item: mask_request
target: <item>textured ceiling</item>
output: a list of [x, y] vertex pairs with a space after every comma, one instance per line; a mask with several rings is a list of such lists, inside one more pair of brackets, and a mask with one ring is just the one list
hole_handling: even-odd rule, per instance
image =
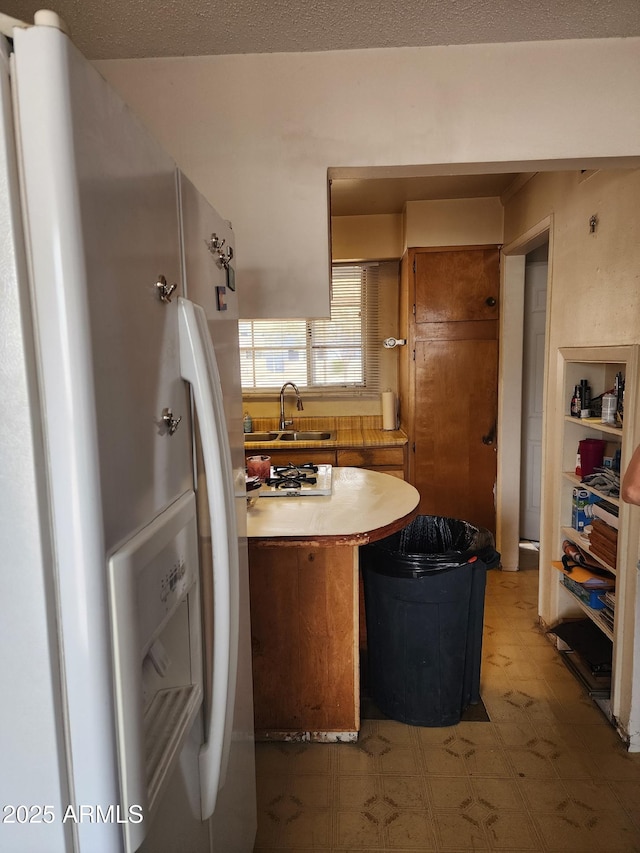
[[[50, 5], [67, 23], [75, 43], [89, 59], [106, 59], [249, 53], [310, 51], [570, 39], [640, 36], [640, 0], [448, 0], [252, 0], [73, 0], [58, 0]], [[48, 6], [46, 0], [0, 0], [0, 12], [30, 22], [36, 9]]]

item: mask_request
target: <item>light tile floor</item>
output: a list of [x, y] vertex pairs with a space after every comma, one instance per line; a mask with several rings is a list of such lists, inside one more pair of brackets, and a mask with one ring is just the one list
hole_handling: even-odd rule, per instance
[[607, 721], [571, 675], [536, 624], [537, 572], [534, 566], [515, 573], [489, 571], [485, 608], [481, 694], [491, 722], [462, 722], [450, 728], [421, 728], [390, 721], [364, 721], [357, 744], [257, 744], [258, 828], [255, 853], [315, 852], [330, 853], [394, 853], [483, 851], [561, 853], [640, 853], [640, 754], [629, 754]]

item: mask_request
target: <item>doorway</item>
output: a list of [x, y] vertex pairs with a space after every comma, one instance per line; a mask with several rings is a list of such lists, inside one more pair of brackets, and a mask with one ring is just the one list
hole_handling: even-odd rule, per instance
[[[522, 489], [529, 489], [527, 500], [531, 505], [530, 516], [537, 520], [535, 529], [539, 538], [539, 528], [544, 509], [544, 495], [541, 490], [539, 474], [544, 468], [544, 414], [540, 400], [544, 400], [547, 377], [548, 341], [548, 305], [550, 300], [553, 247], [552, 217], [547, 217], [519, 238], [503, 248], [502, 281], [501, 347], [499, 413], [499, 427], [501, 438], [499, 444], [497, 490], [497, 535], [503, 570], [516, 571], [520, 568], [521, 517]], [[525, 413], [529, 409], [536, 413], [535, 430], [539, 430], [539, 440], [533, 441], [529, 450], [534, 460], [527, 484], [523, 484]], [[524, 387], [525, 334], [529, 346], [535, 350], [531, 371], [532, 401], [528, 403]], [[530, 300], [536, 298], [536, 329], [527, 328], [527, 288]], [[527, 267], [540, 262], [545, 265], [537, 270], [537, 287], [527, 287]], [[544, 289], [539, 285], [544, 278]]]
[[544, 371], [545, 355], [546, 303], [548, 268], [548, 242], [525, 256], [522, 397], [522, 443], [520, 493], [520, 540], [527, 542], [540, 542], [541, 483], [542, 479], [542, 439]]

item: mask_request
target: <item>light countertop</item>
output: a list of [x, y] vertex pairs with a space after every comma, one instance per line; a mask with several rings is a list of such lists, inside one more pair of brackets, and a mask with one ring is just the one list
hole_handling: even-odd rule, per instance
[[415, 515], [420, 498], [418, 491], [411, 485], [397, 477], [361, 468], [333, 467], [332, 494], [328, 496], [281, 497], [259, 498], [247, 513], [247, 533], [250, 540], [260, 540], [261, 545], [311, 544], [329, 546], [333, 544], [361, 545], [384, 537], [405, 526]]

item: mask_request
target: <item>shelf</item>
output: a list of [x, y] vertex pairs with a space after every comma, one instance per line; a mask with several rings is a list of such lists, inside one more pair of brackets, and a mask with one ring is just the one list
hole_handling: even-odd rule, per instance
[[564, 415], [564, 419], [566, 423], [570, 423], [576, 426], [579, 426], [595, 430], [615, 436], [621, 440], [623, 431], [622, 426], [611, 425], [603, 423], [599, 418], [579, 418], [568, 415]]
[[593, 609], [580, 600], [573, 592], [563, 585], [562, 588], [580, 608], [613, 643], [614, 637], [613, 631], [610, 628], [599, 615], [599, 611]]
[[584, 488], [601, 499], [605, 500], [614, 505], [620, 506], [620, 498], [606, 494], [582, 482], [580, 477], [579, 477], [573, 472], [567, 471], [563, 473], [563, 477], [573, 484], [575, 487]]
[[588, 667], [577, 653], [570, 649], [560, 651], [563, 660], [567, 666], [584, 686], [591, 698], [604, 699], [609, 699], [611, 691], [611, 676], [603, 677], [596, 677], [590, 672]]
[[564, 538], [569, 539], [585, 551], [600, 565], [614, 576], [617, 574], [617, 570], [592, 552], [588, 537], [584, 536], [581, 532], [572, 527], [562, 527], [561, 530]]
[[[627, 469], [640, 435], [640, 345], [612, 345], [558, 348], [555, 374], [550, 373], [551, 385], [555, 392], [552, 404], [555, 412], [549, 433], [548, 461], [551, 466], [543, 486], [553, 507], [553, 525], [545, 526], [541, 539], [553, 535], [553, 542], [542, 544], [555, 555], [563, 553], [562, 540], [566, 539], [578, 546], [591, 561], [615, 580], [616, 600], [614, 608], [603, 609], [586, 576], [576, 571], [562, 575], [563, 563], [550, 561], [541, 567], [549, 579], [549, 595], [541, 597], [541, 605], [547, 608], [551, 622], [585, 618], [612, 648], [611, 696], [608, 700], [600, 684], [588, 684], [574, 658], [565, 661], [618, 732], [636, 750], [640, 748], [640, 734], [634, 718], [633, 698], [638, 685], [635, 655], [640, 612], [637, 598], [635, 566], [639, 559], [640, 512], [626, 505], [619, 494], [614, 497], [603, 493], [608, 488], [604, 484], [591, 486], [574, 473], [581, 440], [592, 438], [604, 440], [606, 457], [620, 457], [619, 476]], [[568, 405], [576, 385], [586, 378], [594, 400], [614, 388], [619, 372], [625, 380], [624, 420], [605, 424], [600, 417], [579, 418], [569, 415]], [[597, 528], [588, 506], [577, 518], [575, 513], [587, 503], [609, 502], [612, 516], [618, 515], [618, 520], [609, 517], [619, 531], [616, 558], [611, 536], [611, 550], [605, 550], [608, 539], [599, 548], [600, 537], [591, 531]], [[574, 505], [572, 490], [585, 490]], [[569, 525], [587, 523], [586, 533]], [[603, 557], [598, 556], [591, 548], [596, 548]], [[559, 570], [559, 576], [553, 577], [554, 570]]]
[[[611, 629], [600, 615], [600, 611], [595, 610], [582, 601], [567, 587], [561, 584], [563, 590], [605, 635], [613, 642], [614, 638], [613, 630]], [[557, 571], [562, 573], [562, 569], [552, 563], [552, 567]], [[601, 594], [604, 594], [604, 589]]]

